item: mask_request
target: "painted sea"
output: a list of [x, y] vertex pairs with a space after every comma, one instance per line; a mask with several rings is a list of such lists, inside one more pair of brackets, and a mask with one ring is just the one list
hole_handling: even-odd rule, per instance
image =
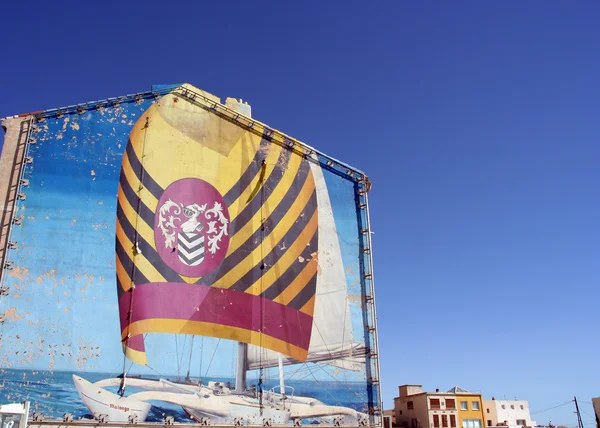
[[[90, 413], [81, 400], [73, 384], [72, 375], [76, 374], [91, 382], [95, 382], [116, 376], [114, 374], [100, 373], [26, 371], [21, 370], [1, 369], [0, 374], [0, 404], [15, 402], [30, 401], [32, 412], [40, 412], [47, 418], [62, 418], [65, 413], [73, 414], [74, 418], [91, 418]], [[294, 388], [294, 394], [313, 397], [329, 405], [338, 405], [352, 408], [359, 411], [366, 411], [365, 406], [367, 399], [366, 386], [364, 382], [345, 382], [306, 380], [291, 380], [285, 384]], [[161, 402], [151, 402], [153, 406], [147, 420], [151, 422], [162, 422], [166, 416], [173, 416], [177, 422], [191, 422], [181, 407]], [[268, 390], [278, 385], [278, 379], [266, 379], [264, 390]], [[233, 379], [227, 378], [215, 378], [211, 380], [234, 384]], [[134, 388], [128, 388], [126, 393], [130, 394], [139, 391]], [[255, 383], [254, 379], [249, 378], [249, 384]], [[116, 393], [117, 388], [106, 388]], [[172, 377], [168, 380], [178, 380]]]

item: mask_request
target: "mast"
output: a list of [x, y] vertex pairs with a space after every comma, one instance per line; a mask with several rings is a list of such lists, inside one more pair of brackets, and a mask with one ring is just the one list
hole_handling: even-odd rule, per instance
[[283, 366], [283, 359], [281, 353], [278, 353], [279, 376], [280, 388], [280, 394], [283, 395], [285, 394], [284, 373]]
[[246, 391], [246, 382], [247, 360], [247, 349], [248, 345], [242, 342], [238, 342], [238, 349], [237, 366], [235, 391], [239, 393]]
[[191, 380], [190, 375], [190, 371], [192, 359], [192, 355], [194, 338], [196, 336], [192, 335], [191, 343], [190, 348], [190, 354], [188, 368], [185, 380], [189, 382]]

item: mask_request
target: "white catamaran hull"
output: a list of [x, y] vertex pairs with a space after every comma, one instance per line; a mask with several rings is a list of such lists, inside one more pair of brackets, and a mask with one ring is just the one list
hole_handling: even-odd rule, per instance
[[234, 423], [237, 419], [261, 425], [266, 419], [275, 424], [284, 424], [293, 419], [304, 419], [326, 417], [344, 417], [344, 423], [356, 425], [362, 419], [366, 419], [366, 415], [349, 408], [338, 406], [329, 406], [311, 397], [290, 397], [282, 401], [281, 395], [268, 392], [263, 395], [262, 412], [260, 412], [261, 404], [256, 398], [235, 394], [217, 394], [210, 388], [176, 384], [163, 380], [159, 381], [128, 379], [127, 383], [132, 386], [151, 390], [136, 393], [126, 397], [107, 391], [102, 387], [120, 385], [121, 379], [109, 379], [93, 384], [78, 376], [73, 375], [73, 381], [82, 400], [96, 419], [105, 414], [109, 422], [128, 422], [132, 416], [136, 416], [139, 422], [145, 421], [152, 406], [146, 401], [162, 401], [181, 406], [191, 418], [199, 421], [203, 418], [210, 418], [211, 423]]

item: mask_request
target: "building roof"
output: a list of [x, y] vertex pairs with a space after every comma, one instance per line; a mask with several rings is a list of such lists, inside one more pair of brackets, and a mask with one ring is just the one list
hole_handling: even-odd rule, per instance
[[448, 393], [457, 394], [471, 394], [471, 392], [460, 387], [458, 386], [456, 386], [447, 391]]

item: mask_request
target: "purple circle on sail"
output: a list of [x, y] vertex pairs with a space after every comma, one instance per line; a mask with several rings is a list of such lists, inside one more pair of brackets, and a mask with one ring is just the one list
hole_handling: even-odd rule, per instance
[[192, 277], [197, 277], [205, 275], [216, 269], [225, 257], [229, 243], [229, 229], [230, 223], [229, 212], [222, 196], [214, 186], [203, 180], [196, 178], [185, 178], [174, 182], [165, 189], [159, 201], [155, 215], [154, 234], [156, 248], [161, 258], [168, 266], [181, 275]]

